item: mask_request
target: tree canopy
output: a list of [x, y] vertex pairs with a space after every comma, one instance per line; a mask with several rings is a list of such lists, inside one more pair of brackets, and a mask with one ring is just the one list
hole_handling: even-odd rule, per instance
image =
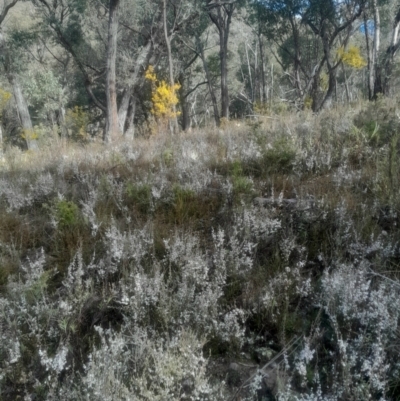
[[[174, 111], [170, 115], [180, 129], [186, 130], [193, 126], [209, 123], [220, 124], [221, 119], [238, 118], [271, 110], [280, 102], [287, 108], [299, 109], [311, 107], [316, 112], [337, 102], [350, 102], [364, 97], [374, 99], [380, 94], [387, 96], [395, 93], [399, 74], [395, 61], [399, 44], [400, 9], [394, 0], [229, 0], [152, 0], [148, 1], [116, 0], [96, 2], [92, 0], [40, 0], [12, 1], [4, 2], [0, 15], [3, 49], [1, 59], [4, 72], [13, 71], [13, 76], [3, 74], [0, 89], [11, 92], [20, 81], [20, 103], [14, 101], [7, 107], [19, 107], [19, 115], [26, 115], [26, 127], [32, 126], [32, 137], [50, 135], [55, 132], [66, 138], [76, 138], [75, 125], [65, 121], [69, 110], [79, 109], [86, 115], [85, 140], [98, 136], [108, 141], [120, 135], [148, 134], [153, 131], [147, 128], [161, 123], [155, 93], [170, 92]], [[18, 129], [5, 132], [5, 142], [18, 142]], [[151, 65], [158, 79], [150, 85], [145, 73]], [[9, 124], [3, 119], [3, 128]]]

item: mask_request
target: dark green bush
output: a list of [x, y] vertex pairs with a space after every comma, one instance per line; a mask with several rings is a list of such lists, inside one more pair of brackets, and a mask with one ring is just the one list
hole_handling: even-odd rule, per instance
[[74, 202], [70, 201], [63, 200], [59, 200], [55, 205], [55, 217], [60, 227], [72, 227], [77, 225], [80, 221], [80, 212], [78, 206]]

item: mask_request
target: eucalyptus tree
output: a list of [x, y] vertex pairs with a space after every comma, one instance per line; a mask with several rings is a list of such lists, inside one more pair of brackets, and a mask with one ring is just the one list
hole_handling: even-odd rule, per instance
[[[210, 21], [207, 12], [200, 8], [196, 18], [193, 18], [184, 31], [179, 33], [177, 37], [178, 46], [176, 48], [176, 55], [179, 55], [180, 63], [180, 74], [179, 81], [181, 85], [180, 96], [182, 111], [182, 126], [184, 130], [188, 127], [188, 122], [189, 118], [188, 111], [187, 99], [203, 85], [207, 85], [208, 93], [210, 97], [213, 110], [214, 121], [217, 126], [221, 125], [215, 85], [215, 78], [210, 69], [206, 54], [208, 49], [210, 32], [209, 33]], [[186, 76], [192, 72], [192, 65], [198, 72], [191, 88], [187, 80]], [[196, 61], [200, 60], [200, 66]]]
[[328, 73], [328, 89], [321, 103], [313, 105], [314, 111], [331, 104], [336, 90], [336, 72], [341, 60], [334, 56], [334, 52], [340, 45], [345, 47], [353, 31], [353, 24], [362, 14], [367, 4], [367, 0], [347, 0], [343, 1], [325, 0], [310, 0], [307, 8], [302, 17], [303, 22], [313, 31], [313, 33], [321, 39], [323, 51], [323, 61], [326, 65]]
[[[384, 3], [381, 7], [377, 0], [372, 0], [374, 28], [374, 41], [372, 57], [372, 61], [370, 68], [370, 93], [373, 91], [371, 98], [375, 99], [380, 95], [388, 95], [391, 88], [391, 80], [393, 72], [395, 57], [400, 47], [400, 4], [394, 2]], [[385, 33], [385, 46], [382, 51], [380, 44], [381, 26], [381, 10], [384, 10], [385, 14], [384, 35]]]
[[[337, 49], [342, 46], [346, 46], [350, 38], [355, 32], [354, 24], [361, 16], [367, 5], [367, 0], [255, 0], [254, 3], [258, 11], [262, 13], [265, 24], [265, 34], [277, 44], [281, 56], [279, 61], [284, 68], [284, 58], [290, 60], [293, 70], [291, 81], [298, 97], [304, 102], [308, 96], [312, 101], [312, 107], [315, 112], [331, 104], [336, 91], [336, 75], [337, 69], [341, 64], [340, 58], [336, 57]], [[321, 75], [324, 70], [327, 70], [328, 79], [327, 88], [321, 96], [320, 90]]]
[[[53, 34], [54, 40], [66, 50], [72, 57], [76, 65], [82, 74], [85, 88], [93, 104], [102, 111], [106, 118], [106, 124], [103, 135], [104, 142], [109, 142], [113, 134], [117, 134], [119, 130], [118, 120], [116, 70], [118, 27], [118, 13], [121, 0], [109, 0], [109, 4], [95, 4], [89, 0], [69, 0], [64, 2], [43, 0], [33, 0], [38, 12], [38, 15]], [[104, 20], [107, 14], [108, 18], [106, 26], [107, 38], [104, 43], [103, 30], [105, 25]], [[94, 23], [89, 20], [95, 18]]]
[[315, 106], [319, 88], [320, 76], [326, 60], [323, 55], [321, 41], [304, 22], [303, 17], [311, 5], [308, 0], [253, 0], [252, 5], [253, 10], [252, 19], [256, 21], [259, 27], [259, 35], [263, 35], [269, 40], [271, 45], [270, 50], [276, 61], [281, 67], [284, 72], [284, 76], [293, 89], [292, 100], [301, 107], [312, 99]]
[[[152, 12], [146, 13], [142, 13], [137, 26], [136, 31], [140, 32], [141, 37], [145, 45], [142, 47], [144, 54], [136, 61], [135, 76], [140, 63], [142, 68], [146, 68], [148, 64], [157, 64], [157, 70], [166, 77], [171, 91], [174, 92], [176, 88], [175, 82], [178, 81], [181, 86], [178, 94], [181, 102], [182, 114], [182, 125], [183, 129], [187, 129], [189, 125], [188, 109], [186, 104], [187, 98], [191, 92], [191, 88], [187, 88], [187, 83], [185, 78], [188, 70], [192, 65], [194, 61], [192, 56], [187, 60], [187, 53], [180, 47], [181, 43], [180, 38], [186, 37], [193, 25], [196, 25], [201, 10], [198, 2], [188, 2], [184, 0], [154, 0], [146, 2], [146, 10]], [[177, 112], [175, 107], [173, 108], [171, 122], [171, 127], [174, 131], [178, 131]], [[121, 110], [124, 101], [123, 97], [120, 108]], [[129, 21], [127, 21], [125, 25], [129, 26]], [[142, 81], [138, 76], [138, 82]]]
[[[89, 97], [93, 104], [105, 114], [107, 110], [105, 102], [104, 86], [101, 81], [107, 71], [103, 63], [105, 50], [99, 40], [98, 34], [90, 28], [89, 17], [91, 13], [89, 11], [90, 4], [88, 0], [70, 0], [64, 1], [32, 0], [34, 5], [43, 30], [47, 29], [48, 35], [51, 36], [55, 44], [61, 46], [71, 57], [74, 63], [82, 75], [82, 81]], [[92, 14], [97, 18], [97, 22], [101, 28], [100, 12], [94, 14], [92, 8]]]
[[[376, 76], [376, 69], [378, 62], [378, 57], [380, 50], [381, 24], [380, 12], [377, 0], [370, 0], [368, 8], [364, 12], [364, 30], [365, 34], [367, 55], [368, 65], [368, 96], [371, 101], [374, 97], [374, 91]], [[371, 25], [369, 20], [371, 13], [373, 17]], [[372, 31], [372, 41], [370, 38], [370, 31]], [[370, 29], [372, 26], [372, 30]]]
[[[194, 19], [198, 16], [199, 12], [198, 6], [196, 2], [193, 3], [182, 0], [170, 0], [168, 3], [167, 0], [163, 0], [163, 25], [165, 42], [167, 53], [169, 76], [169, 84], [172, 91], [174, 90], [175, 86], [174, 65], [171, 45], [174, 38], [182, 32], [186, 30], [188, 25], [192, 24]], [[173, 106], [174, 110], [173, 111], [172, 127], [174, 131], [178, 130], [177, 114], [176, 111], [175, 106]], [[183, 104], [184, 119], [182, 128], [187, 129], [188, 118], [186, 104]], [[181, 92], [181, 101], [186, 101], [185, 94]], [[180, 79], [183, 84], [183, 75], [180, 73]], [[189, 65], [186, 65], [186, 69], [190, 67], [191, 63], [189, 61]]]
[[306, 1], [290, 0], [267, 0], [257, 1], [253, 1], [253, 17], [258, 23], [260, 32], [266, 36], [277, 48], [279, 54], [274, 54], [278, 63], [286, 70], [291, 66], [294, 72], [289, 75], [291, 79], [291, 83], [295, 89], [297, 97], [303, 99], [307, 91], [306, 88], [309, 84], [313, 73], [313, 67], [306, 69], [303, 60], [303, 53], [305, 50], [303, 43], [303, 38], [308, 34], [305, 30], [300, 17], [305, 12], [307, 5]]
[[0, 14], [0, 56], [5, 72], [5, 74], [13, 90], [14, 98], [18, 113], [19, 118], [22, 128], [22, 133], [29, 150], [34, 150], [38, 147], [36, 138], [34, 134], [33, 126], [27, 103], [24, 95], [22, 89], [18, 75], [18, 71], [22, 60], [18, 51], [22, 48], [17, 41], [12, 42], [12, 38], [6, 36], [2, 30], [2, 25], [10, 10], [16, 5], [18, 0], [13, 0], [10, 2], [3, 2]]
[[[256, 80], [258, 83], [259, 88], [256, 88], [255, 92], [261, 105], [266, 102], [268, 98], [268, 94], [266, 74], [266, 67], [265, 63], [266, 59], [265, 54], [265, 46], [264, 42], [265, 38], [265, 22], [266, 18], [265, 14], [267, 10], [263, 5], [262, 2], [256, 1], [250, 3], [249, 12], [249, 22], [253, 27], [257, 40], [259, 52], [259, 65], [256, 65]], [[269, 35], [272, 39], [277, 37], [279, 35]]]
[[228, 74], [228, 47], [231, 24], [234, 13], [238, 7], [244, 4], [244, 0], [206, 0], [205, 4], [205, 8], [211, 21], [218, 30], [219, 40], [220, 75], [221, 95], [221, 104], [220, 117], [228, 119], [229, 117], [229, 105], [230, 101], [229, 97]]
[[107, 44], [106, 69], [106, 97], [107, 101], [106, 114], [106, 127], [104, 131], [103, 139], [106, 143], [110, 142], [113, 136], [119, 133], [118, 114], [117, 98], [116, 79], [117, 40], [118, 38], [118, 16], [121, 0], [109, 0], [108, 38]]

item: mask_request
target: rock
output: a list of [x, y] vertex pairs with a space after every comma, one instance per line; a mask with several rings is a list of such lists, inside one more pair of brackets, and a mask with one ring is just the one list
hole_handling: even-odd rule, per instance
[[229, 369], [229, 370], [238, 371], [240, 370], [240, 368], [238, 364], [234, 362], [232, 362], [231, 364], [230, 362]]

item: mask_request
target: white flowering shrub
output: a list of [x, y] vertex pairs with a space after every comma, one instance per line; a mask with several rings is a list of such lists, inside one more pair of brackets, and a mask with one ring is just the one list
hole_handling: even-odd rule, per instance
[[10, 150], [0, 171], [0, 398], [5, 401], [106, 400], [216, 400], [319, 400], [323, 401], [394, 400], [400, 397], [399, 325], [400, 195], [394, 183], [396, 164], [387, 165], [388, 148], [371, 144], [360, 128], [353, 128], [349, 114], [337, 121], [333, 112], [319, 116], [294, 116], [246, 125], [229, 125], [222, 129], [113, 144], [106, 148], [93, 144], [84, 149], [69, 146], [50, 153], [20, 154]]

